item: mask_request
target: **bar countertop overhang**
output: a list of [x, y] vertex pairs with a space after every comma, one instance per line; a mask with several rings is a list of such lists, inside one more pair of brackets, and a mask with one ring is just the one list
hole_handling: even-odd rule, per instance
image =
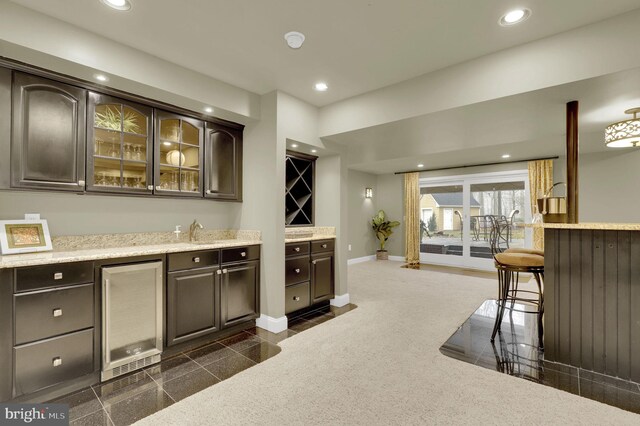
[[546, 229], [571, 229], [594, 230], [603, 230], [626, 231], [640, 231], [640, 223], [608, 223], [600, 222], [590, 223], [584, 222], [586, 223], [554, 223], [532, 224], [526, 224], [523, 226], [535, 228], [538, 227]]

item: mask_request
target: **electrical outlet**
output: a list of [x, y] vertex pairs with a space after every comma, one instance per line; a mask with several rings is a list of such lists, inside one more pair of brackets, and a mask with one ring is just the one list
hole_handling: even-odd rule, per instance
[[24, 215], [25, 219], [26, 220], [40, 220], [40, 214], [38, 213], [27, 213]]
[[352, 249], [351, 244], [349, 244], [348, 247], [348, 251], [351, 251]]

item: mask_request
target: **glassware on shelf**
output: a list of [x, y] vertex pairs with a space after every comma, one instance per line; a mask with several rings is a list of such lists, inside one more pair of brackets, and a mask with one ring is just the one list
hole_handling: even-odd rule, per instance
[[100, 139], [95, 139], [95, 143], [94, 147], [95, 151], [95, 155], [99, 155], [97, 156], [103, 155], [104, 146], [104, 142]]
[[178, 173], [174, 171], [174, 172], [171, 173], [171, 177], [170, 188], [172, 190], [178, 190], [180, 189], [178, 179]]
[[96, 185], [99, 186], [107, 186], [107, 184], [106, 173], [103, 171], [98, 174], [98, 180], [96, 181]]
[[124, 159], [130, 160], [133, 159], [133, 154], [132, 147], [130, 143], [125, 143], [124, 146]]
[[137, 161], [141, 161], [143, 160], [141, 146], [137, 144], [135, 144], [134, 147], [133, 155], [133, 159]]
[[109, 155], [110, 157], [119, 158], [120, 156], [120, 148], [119, 143], [111, 142], [111, 146], [110, 148]]
[[142, 176], [139, 176], [135, 178], [135, 182], [134, 187], [140, 189], [144, 188], [144, 186], [142, 182]]

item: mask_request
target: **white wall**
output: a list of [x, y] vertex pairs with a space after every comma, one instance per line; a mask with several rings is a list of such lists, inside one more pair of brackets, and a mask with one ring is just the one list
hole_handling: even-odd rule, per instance
[[[377, 175], [350, 170], [348, 172], [348, 242], [351, 246], [351, 251], [347, 253], [349, 259], [358, 258], [375, 254], [377, 247], [377, 240], [371, 227], [371, 219], [377, 212], [377, 200], [380, 195], [377, 186]], [[373, 188], [373, 198], [365, 198], [365, 188]]]
[[404, 217], [403, 188], [404, 182], [403, 175], [387, 174], [377, 176], [377, 195], [374, 193], [376, 210], [383, 209], [390, 221], [396, 220], [401, 222], [400, 226], [394, 228], [394, 232], [387, 242], [385, 248], [389, 251], [389, 255], [405, 257], [404, 232]]
[[633, 52], [640, 37], [640, 9], [613, 18], [475, 59], [329, 105], [320, 110], [320, 136], [323, 137], [427, 114], [448, 109], [527, 92], [611, 73], [640, 66], [640, 55], [621, 54], [621, 52]]
[[110, 74], [109, 86], [200, 112], [205, 104], [216, 108], [215, 116], [241, 122], [245, 117], [260, 118], [260, 100], [258, 95], [217, 80], [116, 42], [5, 0], [0, 0], [0, 56], [7, 57], [86, 80], [94, 81], [94, 72], [104, 72]]

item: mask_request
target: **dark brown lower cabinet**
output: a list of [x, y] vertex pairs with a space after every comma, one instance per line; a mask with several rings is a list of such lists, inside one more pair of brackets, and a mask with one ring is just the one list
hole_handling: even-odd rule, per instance
[[221, 278], [221, 327], [228, 327], [257, 317], [258, 307], [259, 269], [259, 261], [252, 261], [235, 264], [223, 264]]
[[316, 254], [311, 256], [311, 303], [317, 303], [331, 299], [334, 295], [334, 261], [333, 252], [328, 253]]
[[199, 269], [168, 273], [167, 286], [167, 346], [171, 346], [218, 330], [218, 302], [220, 292], [218, 274], [219, 267], [215, 266]]

